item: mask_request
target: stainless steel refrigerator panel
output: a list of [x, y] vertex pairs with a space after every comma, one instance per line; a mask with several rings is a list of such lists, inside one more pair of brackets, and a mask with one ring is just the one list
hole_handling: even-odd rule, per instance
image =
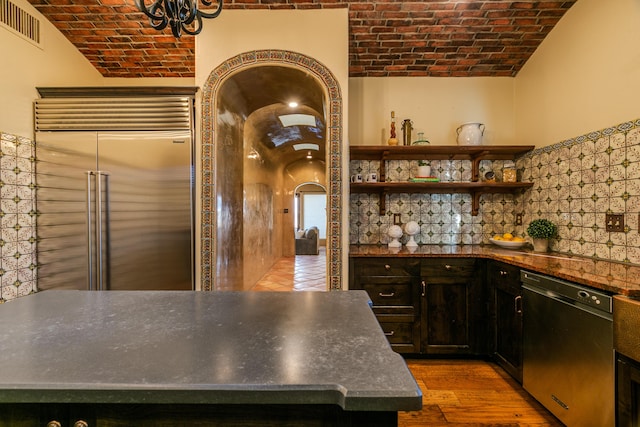
[[104, 174], [103, 189], [105, 212], [103, 234], [105, 238], [104, 251], [108, 255], [105, 273], [109, 284], [107, 289], [178, 289], [193, 290], [192, 247], [192, 197], [191, 138], [189, 132], [127, 132], [123, 133], [99, 133], [99, 169]]
[[[59, 288], [88, 289], [90, 281], [95, 289], [100, 289], [99, 283], [103, 283], [103, 289], [193, 289], [192, 232], [192, 146], [190, 132], [39, 132], [36, 137], [38, 188], [37, 192], [39, 289]], [[99, 201], [101, 209], [95, 210]]]
[[36, 134], [36, 167], [37, 177], [36, 208], [39, 214], [37, 219], [38, 251], [38, 286], [39, 290], [54, 289], [87, 289], [89, 254], [87, 237], [89, 224], [87, 218], [87, 172], [97, 168], [97, 133], [57, 132], [48, 132]]

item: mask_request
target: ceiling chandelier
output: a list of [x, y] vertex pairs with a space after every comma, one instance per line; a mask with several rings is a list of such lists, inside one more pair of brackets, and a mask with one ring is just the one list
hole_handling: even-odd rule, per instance
[[[213, 11], [203, 11], [198, 9], [198, 0], [153, 0], [153, 3], [147, 7], [144, 0], [135, 0], [136, 7], [149, 18], [150, 25], [155, 29], [161, 31], [169, 25], [173, 34], [177, 38], [181, 38], [182, 32], [192, 35], [196, 35], [200, 33], [202, 29], [202, 18], [216, 18], [222, 10], [223, 0], [217, 1], [217, 8]], [[203, 5], [207, 7], [213, 5], [214, 0], [201, 0]]]

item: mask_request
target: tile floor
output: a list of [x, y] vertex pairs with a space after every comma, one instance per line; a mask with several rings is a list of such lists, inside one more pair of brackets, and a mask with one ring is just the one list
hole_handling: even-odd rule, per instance
[[275, 265], [249, 290], [252, 291], [327, 291], [326, 278], [326, 248], [321, 246], [319, 255], [300, 255], [292, 257], [284, 257], [277, 261]]

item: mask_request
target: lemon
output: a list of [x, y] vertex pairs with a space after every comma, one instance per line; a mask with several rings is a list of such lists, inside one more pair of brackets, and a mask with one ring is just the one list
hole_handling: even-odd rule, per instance
[[511, 240], [513, 239], [513, 235], [510, 233], [504, 233], [502, 236], [503, 239], [506, 240]]
[[500, 235], [496, 235], [492, 238], [495, 240], [502, 240], [502, 236]]
[[524, 242], [525, 240], [525, 239], [519, 236], [514, 236], [516, 237], [513, 237], [512, 241], [517, 242]]

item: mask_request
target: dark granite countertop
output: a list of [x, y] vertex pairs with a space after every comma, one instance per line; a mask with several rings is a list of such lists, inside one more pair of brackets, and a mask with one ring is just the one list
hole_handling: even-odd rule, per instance
[[635, 298], [640, 298], [640, 267], [633, 265], [600, 260], [551, 252], [547, 253], [538, 253], [522, 249], [514, 250], [501, 248], [493, 245], [420, 245], [412, 252], [404, 246], [399, 250], [377, 245], [350, 245], [350, 257], [366, 257], [383, 256], [406, 257], [474, 257], [492, 259], [515, 265], [524, 269], [549, 275], [613, 293]]
[[421, 392], [401, 356], [392, 350], [370, 308], [367, 294], [363, 291], [270, 293], [162, 291], [45, 291], [0, 305], [0, 390], [0, 402], [174, 403], [239, 404], [336, 404], [346, 410], [363, 411], [417, 410], [421, 408]]

